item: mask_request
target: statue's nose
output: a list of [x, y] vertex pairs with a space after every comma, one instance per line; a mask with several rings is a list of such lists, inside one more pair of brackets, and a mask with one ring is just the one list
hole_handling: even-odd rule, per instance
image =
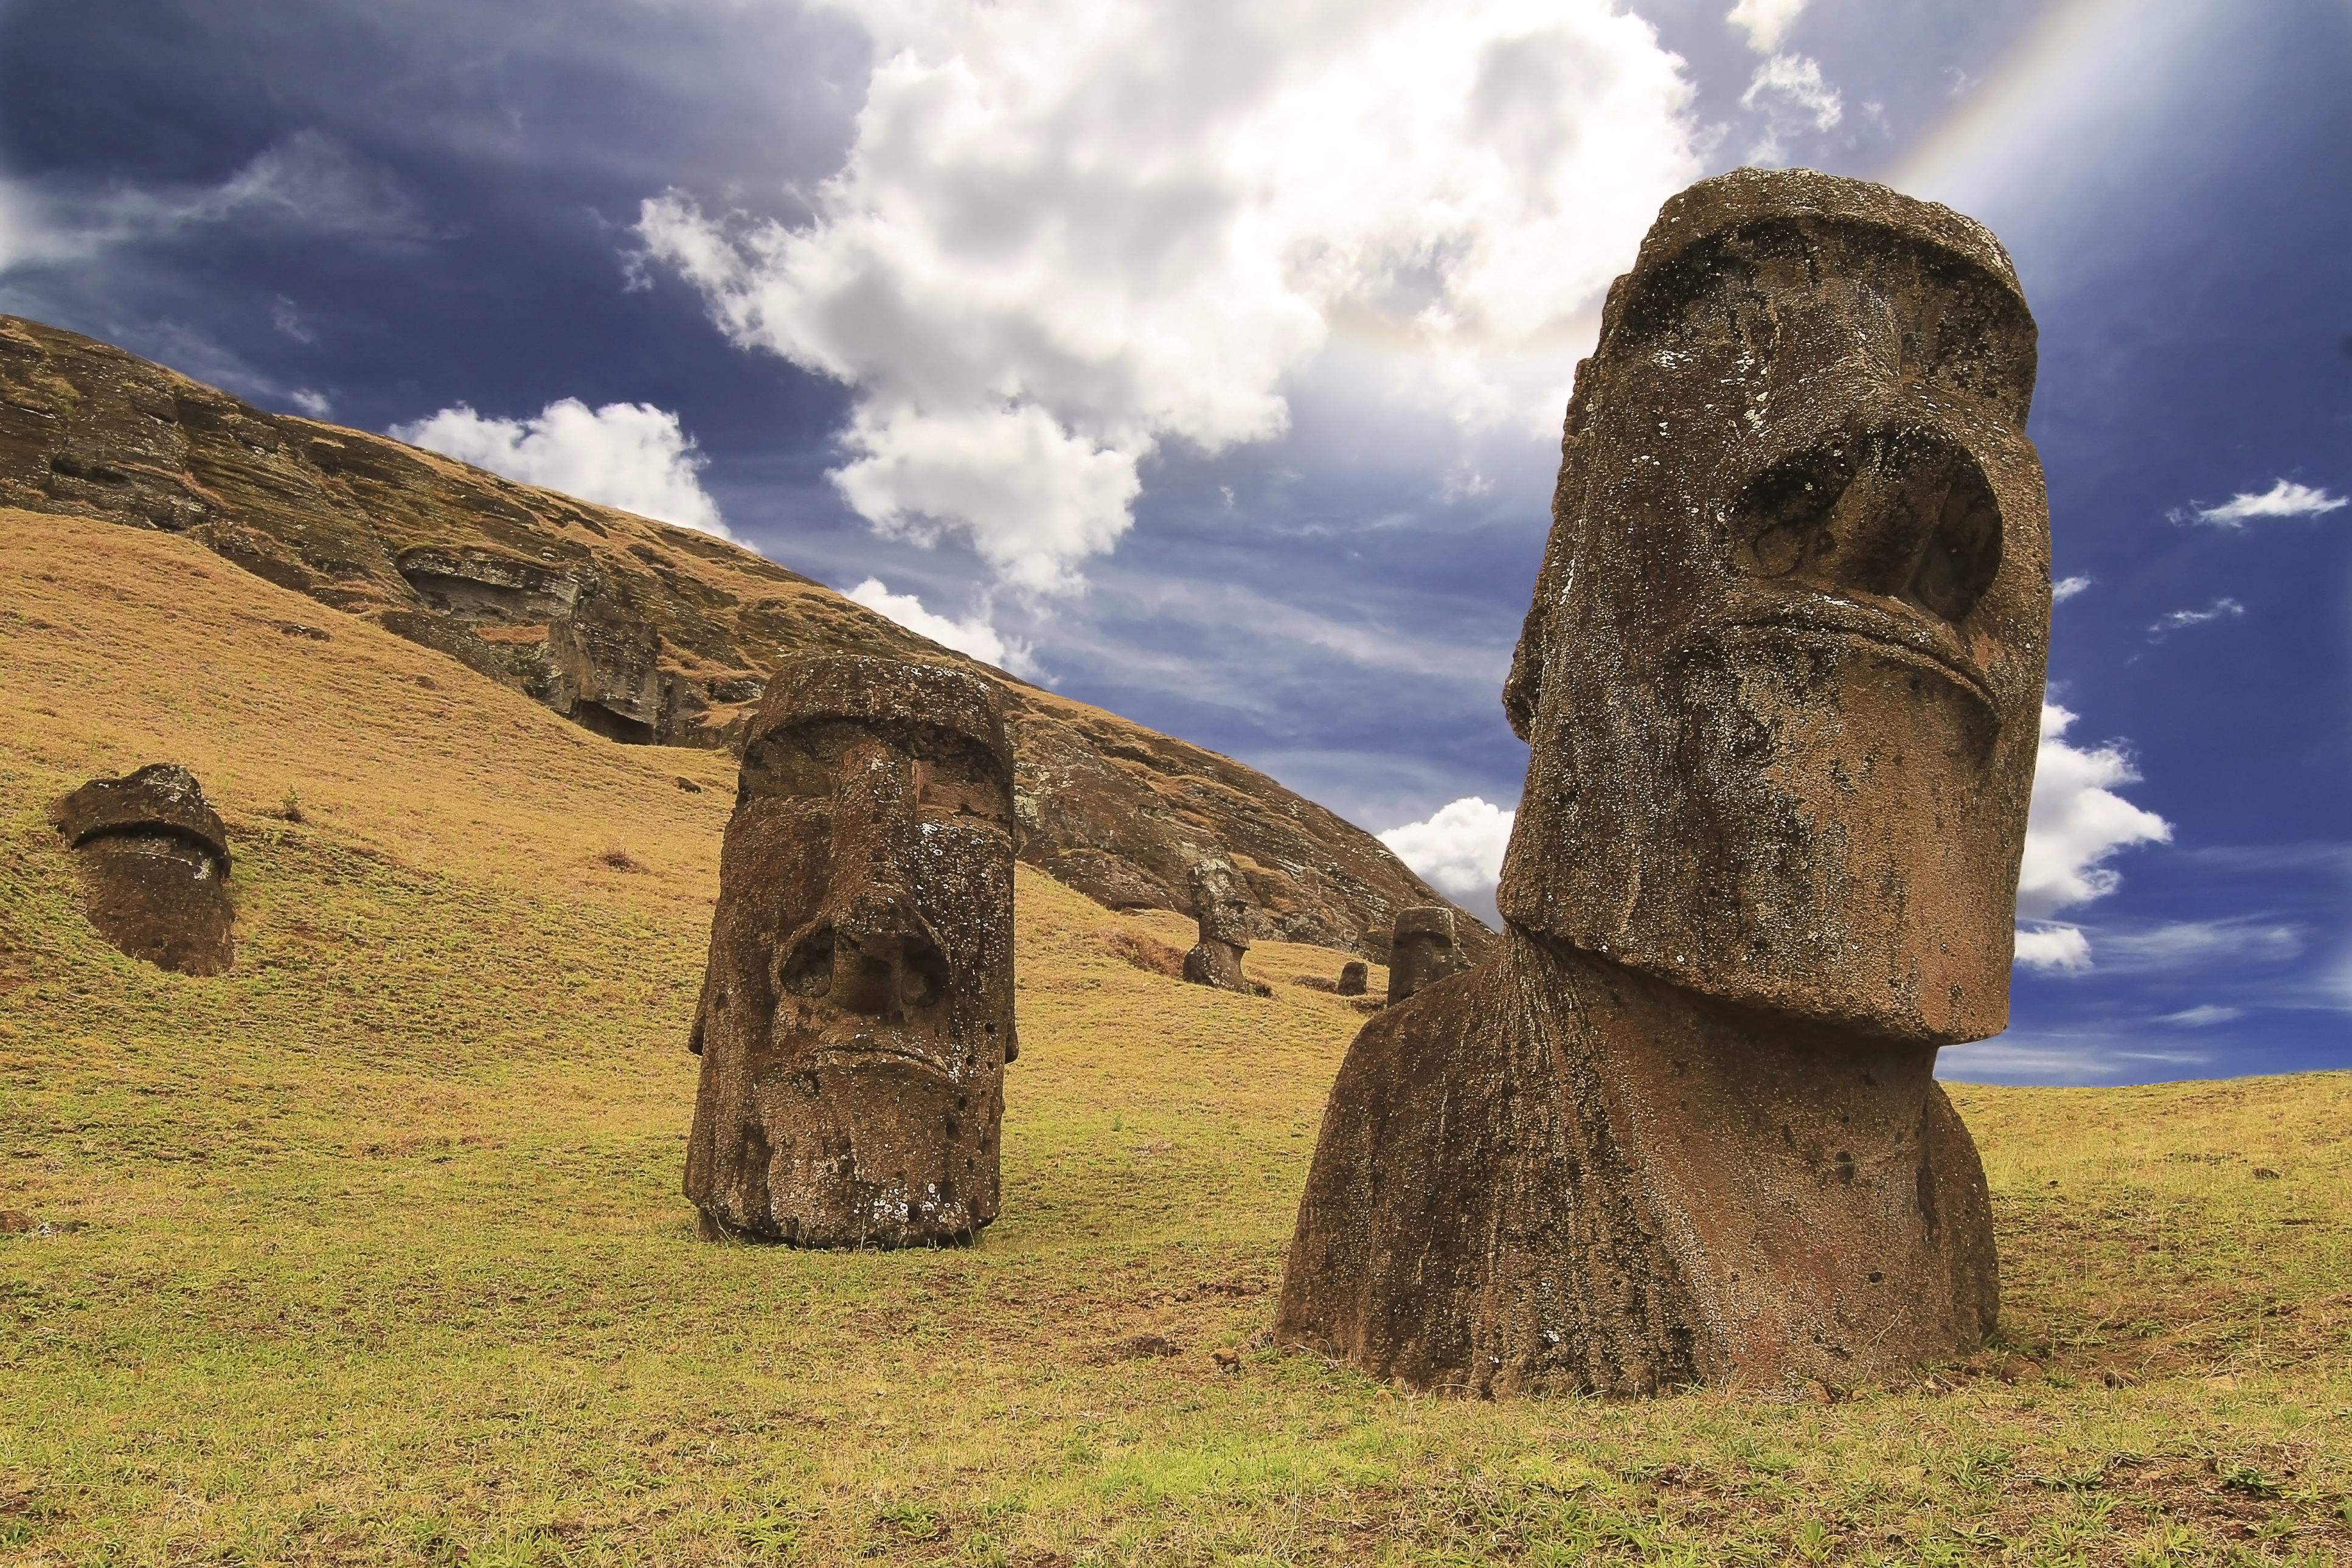
[[887, 1023], [898, 1023], [935, 1005], [946, 994], [947, 971], [941, 947], [917, 907], [911, 876], [919, 847], [920, 825], [913, 761], [877, 738], [855, 747], [842, 758], [833, 815], [834, 834], [825, 897], [818, 915], [788, 959], [782, 979], [787, 991]]

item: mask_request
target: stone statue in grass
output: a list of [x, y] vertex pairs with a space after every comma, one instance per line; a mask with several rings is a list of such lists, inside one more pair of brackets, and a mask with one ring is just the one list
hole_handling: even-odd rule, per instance
[[200, 976], [228, 972], [234, 963], [234, 910], [228, 888], [231, 865], [224, 824], [192, 772], [175, 763], [152, 763], [121, 778], [95, 778], [57, 802], [51, 816], [79, 859], [87, 916], [99, 932], [121, 952], [169, 970]]
[[725, 837], [709, 961], [690, 1047], [703, 1058], [684, 1183], [707, 1237], [776, 1241], [815, 1247], [921, 1247], [967, 1241], [997, 1216], [1003, 1067], [1015, 1058], [1013, 904], [1014, 842], [1011, 756], [994, 688], [961, 668], [846, 656], [808, 658], [779, 668], [747, 733], [736, 805]]
[[1388, 1002], [1400, 1002], [1454, 971], [1456, 957], [1454, 910], [1448, 905], [1414, 906], [1399, 910], [1392, 924], [1389, 973]]
[[1189, 872], [1199, 940], [1184, 957], [1183, 977], [1187, 982], [1252, 994], [1255, 987], [1242, 970], [1242, 956], [1250, 944], [1252, 906], [1244, 879], [1229, 862], [1207, 858], [1194, 864]]
[[1569, 403], [1552, 531], [1503, 701], [1533, 754], [1497, 896], [1507, 931], [1500, 955], [1387, 1010], [1360, 1034], [1334, 1086], [1286, 1268], [1276, 1332], [1418, 1386], [1493, 1394], [1546, 1388], [1633, 1394], [1700, 1382], [1851, 1381], [1976, 1349], [1994, 1325], [2000, 1295], [1987, 1190], [1973, 1142], [1933, 1077], [1937, 1049], [2005, 1026], [2016, 886], [2037, 744], [2051, 593], [2044, 484], [2025, 426], [2035, 374], [2035, 329], [2002, 247], [1978, 223], [1878, 186], [1801, 171], [1745, 171], [1701, 183], [1670, 201], [1607, 301], [1601, 340]]

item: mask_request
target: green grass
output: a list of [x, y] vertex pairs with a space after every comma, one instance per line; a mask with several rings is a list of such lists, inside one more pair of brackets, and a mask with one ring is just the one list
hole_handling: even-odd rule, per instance
[[[234, 638], [184, 598], [139, 625], [154, 657], [75, 703], [58, 700], [107, 621], [63, 591], [43, 626], [0, 625], [0, 700], [38, 717], [0, 742], [0, 1204], [47, 1228], [0, 1236], [0, 1563], [2329, 1563], [2351, 1559], [2352, 1079], [2342, 1074], [2101, 1091], [1957, 1088], [1994, 1181], [2008, 1304], [1999, 1343], [1903, 1388], [1710, 1388], [1644, 1404], [1420, 1400], [1265, 1340], [1323, 1094], [1360, 1013], [1288, 977], [1336, 973], [1342, 954], [1271, 945], [1250, 953], [1265, 1001], [1186, 986], [1124, 962], [1107, 932], [1184, 937], [1168, 916], [1117, 918], [1026, 870], [1019, 880], [1022, 1059], [1009, 1074], [1005, 1218], [964, 1251], [825, 1254], [699, 1244], [678, 1185], [696, 1064], [682, 1047], [700, 971], [722, 795], [686, 795], [669, 781], [709, 756], [580, 745], [557, 720], [479, 697], [502, 729], [489, 764], [456, 766], [481, 717], [442, 692], [352, 673], [431, 657], [339, 622], [333, 645]], [[169, 754], [198, 757], [234, 827], [241, 957], [226, 977], [173, 977], [115, 954], [78, 917], [72, 868], [41, 811], [89, 772]], [[134, 602], [184, 542], [108, 529], [77, 542]], [[640, 874], [601, 865], [610, 819], [628, 823]], [[1181, 1345], [1176, 1356], [1116, 1359], [1120, 1342], [1150, 1333]], [[275, 815], [300, 780], [306, 823]], [[0, 604], [41, 590], [0, 577]]]

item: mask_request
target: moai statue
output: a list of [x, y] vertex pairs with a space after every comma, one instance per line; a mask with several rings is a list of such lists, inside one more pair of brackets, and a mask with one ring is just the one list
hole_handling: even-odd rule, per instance
[[1277, 1308], [1277, 1333], [1423, 1388], [1641, 1393], [1697, 1382], [1856, 1381], [1976, 1349], [1994, 1324], [2000, 1294], [1987, 1189], [1975, 1147], [1933, 1077], [1937, 1048], [2005, 1027], [2016, 887], [2035, 757], [2051, 597], [2046, 497], [2027, 426], [2036, 333], [2005, 251], [1979, 224], [1882, 187], [1803, 171], [1743, 171], [1699, 184], [1670, 201], [1606, 304], [1601, 340], [1570, 401], [1550, 541], [1503, 700], [1532, 757], [1497, 896], [1506, 939], [1482, 985], [1435, 987], [1369, 1023], [1348, 1055], [1328, 1107]]
[[1454, 910], [1446, 905], [1413, 906], [1399, 910], [1393, 923], [1389, 970], [1388, 1001], [1392, 1004], [1404, 1000], [1430, 984], [1454, 972], [1456, 963]]
[[194, 975], [225, 973], [234, 963], [233, 908], [227, 885], [231, 865], [223, 821], [205, 799], [195, 775], [177, 763], [153, 763], [122, 777], [93, 779], [58, 802], [51, 812], [59, 831], [79, 855], [87, 914], [93, 926], [118, 950], [166, 969]]
[[690, 1046], [703, 1058], [684, 1183], [706, 1236], [820, 1247], [940, 1245], [968, 1240], [997, 1216], [1003, 1066], [1015, 1058], [1012, 760], [993, 688], [962, 669], [867, 658], [824, 656], [781, 668], [747, 733], [736, 805], [725, 836], [709, 963]]
[[1199, 939], [1184, 958], [1183, 977], [1188, 982], [1252, 994], [1255, 989], [1243, 972], [1241, 960], [1249, 944], [1251, 903], [1243, 879], [1232, 865], [1220, 859], [1203, 859], [1192, 867], [1191, 880]]
[[1368, 967], [1362, 960], [1351, 960], [1344, 963], [1335, 987], [1335, 994], [1343, 996], [1360, 996], [1366, 994], [1368, 988]]

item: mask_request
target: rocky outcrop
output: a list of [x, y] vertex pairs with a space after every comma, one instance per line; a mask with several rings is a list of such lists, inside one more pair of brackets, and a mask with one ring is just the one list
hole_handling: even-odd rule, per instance
[[[263, 410], [102, 342], [18, 318], [0, 317], [0, 505], [183, 532], [253, 574], [430, 647], [618, 742], [736, 749], [772, 672], [793, 658], [845, 653], [986, 668], [730, 542], [520, 484], [382, 437]], [[1191, 868], [1205, 858], [1227, 860], [1246, 882], [1255, 937], [1352, 948], [1382, 961], [1395, 910], [1440, 900], [1371, 836], [1239, 763], [988, 669], [1005, 693], [1024, 859], [1111, 908], [1192, 911]], [[1493, 940], [1465, 914], [1459, 924], [1473, 958]]]

